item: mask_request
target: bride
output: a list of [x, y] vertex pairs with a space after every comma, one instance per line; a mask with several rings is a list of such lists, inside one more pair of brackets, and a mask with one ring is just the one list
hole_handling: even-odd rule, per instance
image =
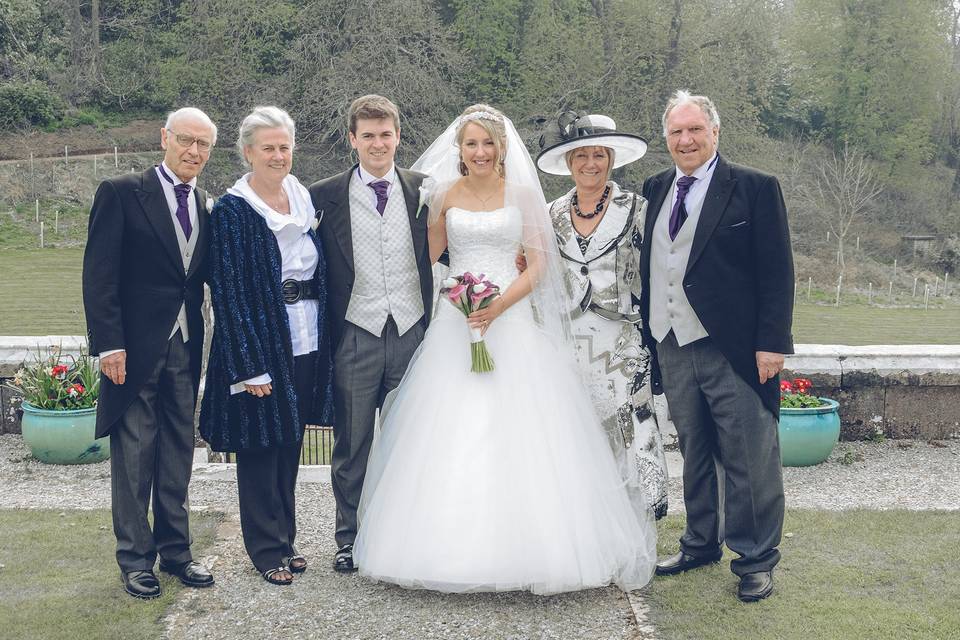
[[[487, 308], [466, 318], [444, 299], [383, 418], [370, 455], [359, 510], [359, 529], [353, 553], [361, 574], [375, 580], [447, 592], [527, 590], [541, 595], [616, 584], [626, 591], [647, 584], [655, 566], [655, 524], [642, 490], [625, 483], [577, 370], [562, 298], [561, 272], [552, 227], [534, 165], [511, 121], [490, 106], [476, 105], [465, 110], [413, 166], [433, 178], [428, 220], [431, 258], [449, 249], [451, 274], [484, 273], [503, 293]], [[482, 332], [496, 369], [486, 373], [471, 373], [470, 326]], [[521, 248], [529, 267], [519, 276], [514, 261]]]

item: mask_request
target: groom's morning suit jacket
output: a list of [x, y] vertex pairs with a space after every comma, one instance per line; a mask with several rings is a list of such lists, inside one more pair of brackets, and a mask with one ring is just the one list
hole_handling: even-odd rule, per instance
[[[331, 325], [331, 347], [335, 352], [342, 338], [345, 320], [355, 281], [355, 265], [350, 210], [350, 183], [359, 166], [355, 164], [351, 169], [313, 184], [309, 189], [320, 222], [318, 229], [327, 261], [327, 284], [328, 290], [327, 307]], [[418, 213], [419, 197], [419, 188], [426, 175], [397, 167], [396, 171], [398, 185], [402, 190], [412, 236], [415, 260], [418, 271], [425, 321], [429, 323], [432, 306], [433, 291], [432, 268], [428, 249], [426, 232], [428, 213], [426, 207]]]
[[185, 307], [189, 339], [186, 344], [190, 351], [191, 377], [195, 393], [199, 384], [204, 328], [201, 311], [204, 294], [203, 284], [207, 275], [208, 215], [205, 192], [198, 188], [193, 193], [197, 208], [196, 242], [186, 271], [170, 210], [155, 168], [151, 167], [141, 174], [129, 174], [104, 181], [98, 189], [90, 216], [88, 237], [83, 266], [83, 294], [90, 352], [94, 354], [120, 349], [126, 350], [126, 382], [118, 386], [102, 375], [97, 417], [96, 433], [99, 438], [106, 434], [132, 403], [161, 358], [181, 308]]
[[[775, 416], [779, 415], [779, 376], [760, 384], [755, 352], [794, 353], [790, 330], [793, 305], [794, 277], [786, 209], [778, 182], [774, 177], [740, 165], [729, 163], [721, 156], [718, 160], [702, 206], [682, 284], [684, 293], [708, 335], [739, 376], [754, 388], [766, 406]], [[653, 347], [656, 343], [650, 332], [650, 300], [651, 244], [655, 225], [665, 200], [671, 193], [676, 170], [672, 168], [645, 180], [642, 193], [649, 201], [640, 269], [643, 284], [641, 299], [645, 343]], [[653, 385], [656, 393], [660, 393], [660, 372], [655, 348], [651, 348]]]

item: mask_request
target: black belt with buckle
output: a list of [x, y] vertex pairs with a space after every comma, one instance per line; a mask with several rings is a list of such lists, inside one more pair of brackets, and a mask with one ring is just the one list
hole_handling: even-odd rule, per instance
[[281, 284], [281, 291], [285, 304], [294, 304], [302, 300], [318, 299], [318, 290], [317, 281], [313, 279], [306, 281], [301, 281], [293, 279], [286, 279]]

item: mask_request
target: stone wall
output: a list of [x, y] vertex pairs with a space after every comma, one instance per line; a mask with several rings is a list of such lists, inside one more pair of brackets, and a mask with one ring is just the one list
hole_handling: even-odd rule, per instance
[[[812, 379], [816, 394], [833, 398], [841, 402], [842, 438], [849, 440], [869, 438], [879, 434], [892, 438], [915, 438], [930, 440], [960, 437], [960, 345], [942, 346], [925, 345], [852, 347], [840, 345], [796, 345], [797, 354], [787, 357], [785, 378], [806, 377]], [[81, 336], [0, 337], [0, 381], [6, 382], [23, 362], [34, 358], [38, 347], [61, 346], [65, 352], [78, 351], [86, 342]], [[0, 402], [3, 409], [0, 418], [0, 433], [19, 433], [20, 429], [16, 408], [19, 403], [14, 393], [5, 387], [0, 387]]]
[[788, 357], [784, 377], [789, 378], [800, 376], [810, 378], [818, 395], [832, 397], [841, 403], [842, 438], [849, 440], [869, 438], [879, 433], [891, 438], [915, 438], [930, 440], [960, 437], [960, 345], [911, 345], [881, 346], [797, 345], [797, 355]]

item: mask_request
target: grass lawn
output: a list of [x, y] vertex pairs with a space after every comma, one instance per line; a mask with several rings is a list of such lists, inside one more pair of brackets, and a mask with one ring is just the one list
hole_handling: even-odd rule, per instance
[[[655, 579], [645, 595], [659, 637], [665, 640], [717, 640], [753, 638], [784, 640], [924, 640], [960, 638], [960, 553], [960, 512], [855, 511], [831, 512], [788, 510], [783, 531], [794, 533], [781, 544], [783, 558], [774, 573], [775, 591], [769, 600], [744, 605], [735, 598], [736, 579], [727, 566], [732, 555], [728, 550], [722, 563], [677, 576]], [[684, 522], [681, 516], [670, 516], [659, 524], [659, 554], [675, 553]]]
[[83, 315], [81, 283], [82, 258], [83, 250], [79, 248], [45, 249], [0, 249], [0, 335], [82, 335], [86, 333]]
[[862, 305], [842, 306], [838, 307], [803, 304], [795, 306], [793, 331], [795, 343], [860, 345], [879, 344], [960, 344], [960, 305], [954, 304], [941, 308], [886, 308]]
[[[82, 335], [86, 333], [82, 307], [81, 282], [82, 248], [18, 249], [2, 248], [0, 252], [0, 335]], [[943, 308], [885, 308], [860, 304], [838, 307], [801, 303], [794, 308], [794, 339], [799, 343], [844, 344], [853, 345], [876, 344], [960, 344], [960, 305], [952, 301]]]
[[[0, 530], [3, 534], [0, 550], [0, 635], [6, 640], [68, 638], [72, 640], [98, 640], [161, 637], [163, 628], [160, 619], [183, 586], [174, 578], [158, 572], [163, 588], [163, 597], [149, 601], [136, 600], [123, 592], [114, 556], [115, 544], [109, 511], [0, 510]], [[191, 519], [195, 555], [213, 543], [217, 522], [217, 515], [193, 513]]]

